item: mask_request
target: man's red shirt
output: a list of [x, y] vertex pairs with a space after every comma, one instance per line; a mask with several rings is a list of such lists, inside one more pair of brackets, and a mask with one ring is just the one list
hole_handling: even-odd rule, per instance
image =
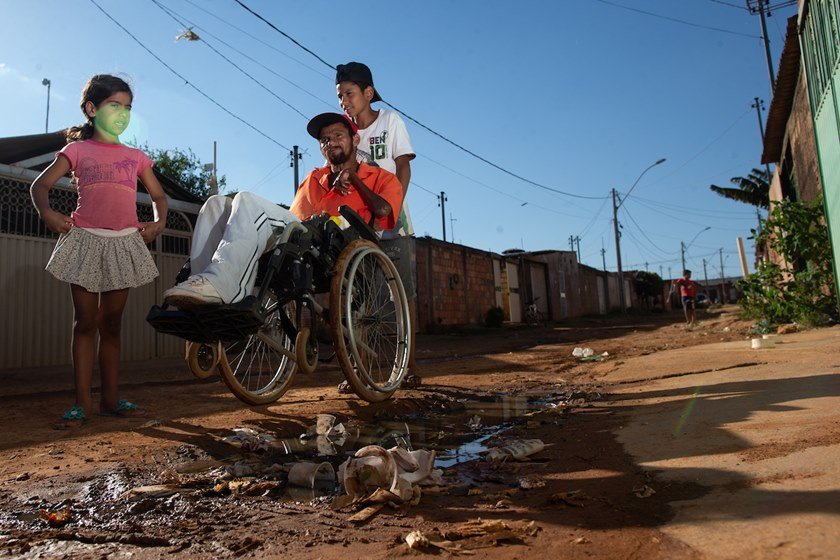
[[[329, 184], [330, 169], [328, 166], [312, 170], [300, 185], [290, 211], [303, 221], [313, 215], [325, 212], [332, 216], [339, 216], [339, 206], [348, 205], [360, 215], [362, 219], [369, 223], [372, 216], [372, 212], [356, 189], [351, 187], [350, 193], [345, 196]], [[357, 172], [359, 179], [370, 189], [390, 204], [392, 211], [388, 216], [375, 219], [379, 230], [389, 230], [395, 227], [396, 219], [399, 215], [403, 199], [403, 188], [396, 176], [384, 169], [360, 163]]]

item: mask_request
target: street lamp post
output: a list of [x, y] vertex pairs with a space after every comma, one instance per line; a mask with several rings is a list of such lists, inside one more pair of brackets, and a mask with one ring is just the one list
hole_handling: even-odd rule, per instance
[[682, 271], [686, 270], [685, 258], [685, 254], [690, 247], [693, 243], [699, 236], [700, 234], [712, 228], [710, 226], [706, 226], [706, 227], [698, 232], [687, 245], [684, 242], [680, 241], [681, 250]]
[[50, 95], [51, 81], [45, 77], [42, 81], [42, 85], [46, 86], [47, 90], [46, 118], [45, 131], [47, 134], [49, 131], [49, 115]]
[[616, 257], [617, 261], [619, 301], [621, 311], [623, 314], [626, 310], [623, 273], [621, 258], [619, 224], [617, 218], [617, 211], [644, 175], [652, 168], [666, 161], [666, 158], [661, 158], [643, 170], [624, 197], [620, 198], [616, 190], [612, 188], [613, 216], [614, 230], [616, 245]]

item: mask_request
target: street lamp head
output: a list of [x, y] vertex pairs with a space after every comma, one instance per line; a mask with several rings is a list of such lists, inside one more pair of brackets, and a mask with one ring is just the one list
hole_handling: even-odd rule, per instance
[[51, 82], [49, 79], [45, 78], [42, 81], [42, 85], [47, 86], [48, 86], [52, 83]]
[[666, 161], [666, 158], [662, 158], [658, 160], [657, 160], [654, 165], [658, 165]]

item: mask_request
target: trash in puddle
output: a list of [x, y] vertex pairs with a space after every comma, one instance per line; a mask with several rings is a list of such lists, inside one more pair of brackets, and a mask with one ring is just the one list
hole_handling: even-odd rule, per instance
[[474, 415], [466, 424], [469, 429], [473, 431], [476, 431], [480, 429], [482, 425], [482, 418], [478, 415]]
[[71, 520], [71, 512], [70, 508], [65, 508], [58, 511], [52, 512], [42, 509], [39, 511], [39, 515], [50, 527], [57, 528], [62, 527]]
[[263, 452], [268, 450], [276, 440], [273, 436], [262, 434], [251, 428], [234, 428], [234, 435], [222, 438], [223, 441], [246, 452]]
[[313, 488], [320, 486], [335, 485], [336, 477], [333, 466], [327, 462], [318, 463], [308, 462], [300, 462], [292, 465], [288, 475], [289, 484], [306, 488]]
[[373, 506], [389, 504], [399, 506], [404, 504], [417, 505], [421, 494], [419, 485], [441, 485], [442, 471], [434, 469], [435, 452], [426, 450], [409, 451], [398, 446], [387, 450], [377, 445], [370, 445], [360, 449], [350, 458], [339, 466], [338, 477], [345, 493], [335, 498], [331, 507], [336, 510], [357, 504], [368, 504], [372, 506], [353, 516], [350, 521], [364, 521], [381, 509]]
[[632, 491], [636, 497], [641, 498], [646, 498], [656, 493], [654, 489], [647, 485], [640, 485], [642, 486], [637, 486], [632, 489]]
[[525, 537], [534, 537], [540, 530], [533, 521], [516, 525], [506, 523], [502, 521], [483, 521], [479, 519], [463, 523], [452, 530], [442, 531], [436, 529], [427, 532], [421, 531], [411, 531], [404, 539], [408, 548], [413, 550], [438, 549], [454, 555], [462, 554], [469, 555], [474, 554], [474, 550], [496, 546], [501, 543], [519, 544], [524, 542]]
[[346, 429], [342, 423], [336, 424], [336, 417], [328, 414], [318, 414], [316, 417], [316, 423], [308, 429], [306, 433], [300, 436], [301, 441], [314, 440], [319, 455], [326, 456], [332, 456], [337, 454], [336, 446], [343, 446], [347, 438], [347, 433]]
[[527, 457], [541, 451], [545, 448], [545, 444], [540, 439], [531, 439], [527, 440], [517, 440], [503, 447], [499, 447], [490, 449], [485, 457], [485, 460], [498, 465], [503, 463], [509, 459], [523, 460]]

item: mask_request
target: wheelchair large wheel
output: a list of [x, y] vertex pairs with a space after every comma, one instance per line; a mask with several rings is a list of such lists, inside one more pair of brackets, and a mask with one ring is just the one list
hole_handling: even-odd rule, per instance
[[388, 399], [400, 385], [407, 371], [410, 346], [410, 324], [407, 298], [396, 267], [382, 250], [369, 240], [357, 240], [350, 243], [342, 252], [338, 260], [330, 291], [330, 321], [337, 358], [348, 382], [358, 396], [369, 402], [378, 402]]
[[281, 314], [285, 311], [294, 322], [294, 303], [281, 307], [272, 296], [268, 300], [266, 321], [258, 332], [241, 340], [223, 343], [219, 363], [219, 370], [224, 381], [236, 397], [246, 403], [253, 405], [267, 404], [276, 401], [289, 389], [297, 368], [294, 358], [294, 342], [284, 331], [281, 322]]

